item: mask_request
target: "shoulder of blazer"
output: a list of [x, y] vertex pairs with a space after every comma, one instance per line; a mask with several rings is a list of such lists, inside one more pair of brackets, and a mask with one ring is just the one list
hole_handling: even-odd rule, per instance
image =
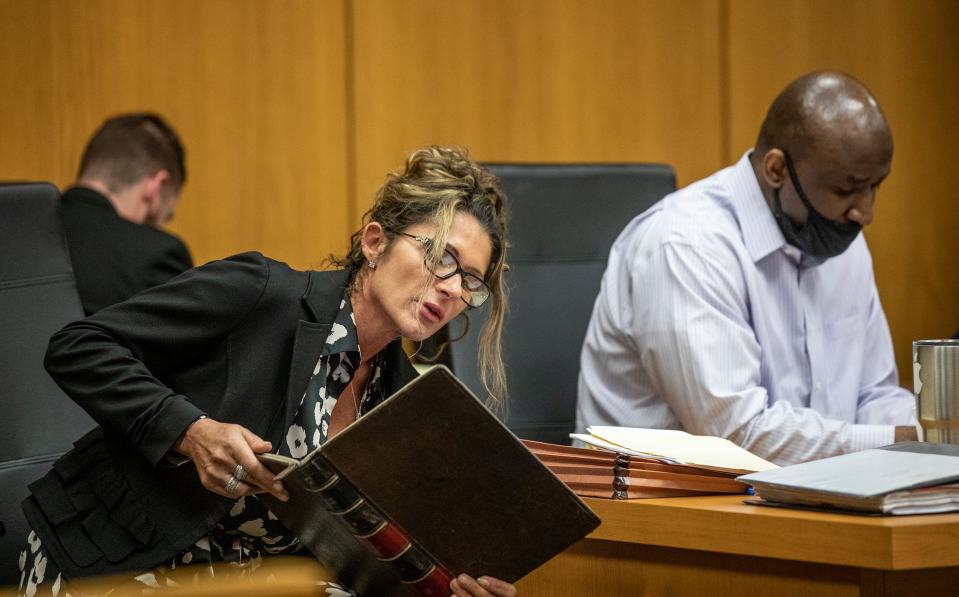
[[257, 308], [265, 308], [276, 317], [280, 314], [273, 309], [290, 310], [289, 315], [301, 321], [323, 324], [332, 324], [338, 311], [349, 281], [349, 270], [321, 271], [305, 271], [292, 268], [287, 263], [267, 257], [258, 252], [252, 251], [238, 254], [202, 265], [191, 271], [198, 275], [212, 267], [218, 268], [218, 275], [225, 284], [247, 284], [250, 274], [254, 273], [260, 281], [260, 296], [257, 300]]
[[310, 271], [308, 284], [302, 299], [305, 306], [317, 322], [326, 323], [333, 323], [339, 309], [341, 301], [348, 285], [350, 272], [346, 270], [336, 270], [334, 271]]

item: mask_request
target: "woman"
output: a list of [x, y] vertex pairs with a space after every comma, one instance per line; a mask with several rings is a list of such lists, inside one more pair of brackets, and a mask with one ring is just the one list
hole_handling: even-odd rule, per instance
[[[157, 584], [177, 565], [228, 561], [252, 572], [264, 555], [298, 552], [299, 543], [253, 494], [264, 491], [286, 501], [286, 490], [255, 457], [271, 450], [298, 457], [319, 446], [415, 376], [398, 339], [423, 340], [469, 308], [492, 303], [481, 349], [481, 365], [492, 398], [502, 399], [504, 378], [498, 343], [505, 305], [502, 281], [506, 249], [506, 200], [494, 176], [460, 151], [433, 147], [412, 153], [402, 174], [389, 176], [344, 259], [333, 261], [342, 271], [301, 272], [252, 252], [196, 268], [165, 284], [63, 329], [51, 339], [45, 364], [56, 382], [100, 423], [35, 484], [24, 508], [33, 531], [21, 560], [21, 591], [26, 594], [57, 594], [65, 580], [93, 574], [126, 572], [138, 582]], [[513, 585], [490, 578], [462, 575], [451, 582], [451, 593], [464, 596], [514, 595]]]

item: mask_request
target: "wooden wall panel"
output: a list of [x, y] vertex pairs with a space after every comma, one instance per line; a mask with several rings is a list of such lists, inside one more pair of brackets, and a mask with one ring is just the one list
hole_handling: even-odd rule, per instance
[[332, 250], [342, 250], [347, 236], [344, 20], [342, 0], [286, 0], [274, 3], [249, 0], [98, 0], [46, 1], [0, 3], [3, 35], [0, 81], [19, 90], [13, 98], [5, 94], [0, 119], [4, 149], [0, 150], [0, 178], [45, 178], [64, 186], [72, 181], [83, 143], [106, 116], [120, 111], [152, 109], [168, 117], [182, 136], [187, 149], [189, 178], [172, 229], [184, 237], [198, 262], [253, 248], [303, 267], [316, 263]]
[[959, 17], [959, 4], [949, 0], [834, 2], [823, 0], [606, 0], [597, 3], [578, 0], [203, 0], [0, 0], [0, 179], [47, 179], [64, 186], [72, 180], [83, 143], [104, 117], [119, 111], [150, 108], [168, 116], [187, 142], [190, 176], [173, 229], [184, 237], [200, 261], [254, 248], [302, 267], [315, 266], [329, 251], [340, 251], [385, 173], [400, 166], [407, 151], [431, 143], [469, 146], [478, 159], [522, 161], [661, 161], [673, 164], [683, 185], [735, 160], [751, 144], [769, 101], [791, 78], [814, 68], [843, 68], [865, 80], [885, 106], [897, 141], [893, 174], [881, 192], [876, 222], [868, 231], [881, 293], [894, 335], [903, 381], [909, 384], [909, 343], [913, 338], [949, 335], [959, 324], [959, 280], [949, 269], [959, 246], [959, 211], [951, 205], [951, 141], [959, 134], [954, 98], [959, 96], [959, 39], [952, 30]]
[[386, 170], [398, 168], [408, 150], [432, 143], [467, 146], [476, 158], [487, 161], [647, 161], [672, 163], [685, 184], [721, 166], [719, 4], [714, 1], [693, 2], [614, 0], [601, 2], [520, 0], [370, 0], [351, 3], [352, 58], [354, 70], [357, 209], [366, 209]]
[[829, 68], [842, 69], [865, 81], [882, 105], [892, 126], [896, 145], [892, 173], [879, 192], [875, 220], [866, 233], [872, 251], [879, 290], [892, 330], [902, 384], [911, 387], [911, 340], [950, 336], [959, 325], [959, 278], [954, 269], [959, 250], [959, 211], [955, 204], [954, 177], [949, 174], [955, 170], [954, 144], [959, 132], [959, 112], [955, 107], [959, 91], [959, 39], [954, 32], [959, 19], [959, 4], [950, 0], [835, 2], [828, 0], [731, 0], [729, 6], [730, 160], [752, 145], [769, 103], [788, 82], [806, 71]]
[[0, 0], [0, 180], [29, 180], [38, 178], [51, 179], [54, 175], [49, 168], [51, 146], [59, 142], [52, 122], [52, 116], [57, 110], [53, 95], [53, 80], [50, 74], [53, 60], [49, 24], [53, 10], [50, 3], [25, 4], [11, 0]]

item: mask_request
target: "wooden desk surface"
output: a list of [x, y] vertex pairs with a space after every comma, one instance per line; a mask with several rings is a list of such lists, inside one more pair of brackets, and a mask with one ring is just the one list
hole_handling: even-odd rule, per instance
[[743, 496], [710, 496], [700, 497], [649, 499], [624, 501], [595, 499], [585, 500], [604, 522], [588, 538], [723, 553], [886, 570], [902, 570], [959, 566], [959, 514], [878, 517], [836, 514], [743, 504]]
[[[570, 595], [690, 596], [737, 597], [744, 595], [776, 595], [780, 597], [890, 597], [954, 595], [959, 584], [959, 514], [897, 517], [867, 517], [753, 506], [742, 503], [743, 496], [712, 496], [708, 497], [651, 499], [626, 501], [585, 499], [604, 522], [594, 533], [518, 583], [523, 597]], [[287, 597], [326, 595], [319, 582], [330, 577], [310, 558], [269, 558], [263, 562], [272, 574], [258, 574], [254, 581], [227, 579], [196, 585], [185, 583], [170, 592], [180, 597], [240, 597], [266, 594]]]

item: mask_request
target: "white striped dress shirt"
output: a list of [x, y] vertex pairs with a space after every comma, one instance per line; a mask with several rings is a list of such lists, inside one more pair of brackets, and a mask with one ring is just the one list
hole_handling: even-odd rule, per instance
[[629, 223], [613, 246], [582, 350], [577, 413], [577, 432], [591, 425], [614, 425], [685, 430], [693, 434], [725, 437], [762, 457], [784, 465], [893, 443], [895, 425], [916, 425], [914, 395], [899, 386], [888, 325], [877, 294], [869, 251], [861, 234], [843, 254], [816, 266], [806, 266], [798, 249], [786, 243], [761, 192], [747, 154], [738, 163], [670, 195]]

